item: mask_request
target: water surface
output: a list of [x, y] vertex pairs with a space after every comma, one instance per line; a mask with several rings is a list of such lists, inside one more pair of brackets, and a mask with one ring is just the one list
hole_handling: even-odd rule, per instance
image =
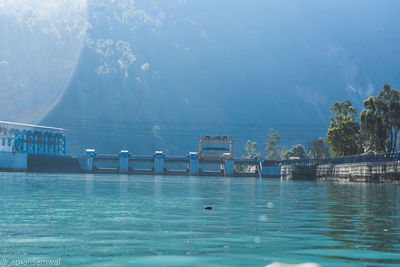
[[[0, 173], [0, 260], [31, 259], [60, 259], [62, 266], [264, 266], [273, 261], [296, 263], [307, 261], [316, 262], [324, 266], [400, 266], [400, 185], [366, 184], [308, 181], [281, 181], [277, 179], [202, 177], [136, 176], [119, 175]], [[212, 206], [214, 210], [204, 210], [204, 206]]]

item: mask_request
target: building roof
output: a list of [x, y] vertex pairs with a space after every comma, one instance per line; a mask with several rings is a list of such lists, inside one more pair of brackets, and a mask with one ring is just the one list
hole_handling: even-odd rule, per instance
[[15, 128], [23, 130], [34, 130], [43, 131], [60, 132], [64, 132], [65, 130], [61, 128], [59, 128], [44, 126], [28, 124], [12, 122], [2, 121], [0, 121], [0, 127]]

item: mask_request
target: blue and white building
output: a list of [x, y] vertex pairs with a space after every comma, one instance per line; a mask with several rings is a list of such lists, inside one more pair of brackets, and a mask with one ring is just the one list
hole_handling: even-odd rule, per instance
[[19, 123], [0, 121], [0, 152], [6, 152], [49, 155], [65, 155], [66, 151], [66, 145], [65, 130], [60, 128], [49, 127]]

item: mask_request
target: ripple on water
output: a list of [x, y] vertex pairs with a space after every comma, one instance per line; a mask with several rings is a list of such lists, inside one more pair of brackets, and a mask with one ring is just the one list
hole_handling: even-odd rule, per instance
[[[273, 261], [283, 261], [291, 263], [310, 261], [326, 266], [343, 266], [350, 263], [356, 266], [400, 264], [400, 207], [393, 204], [393, 199], [400, 199], [400, 186], [394, 185], [364, 186], [359, 190], [360, 184], [324, 182], [282, 182], [277, 179], [261, 179], [206, 177], [151, 177], [129, 176], [122, 179], [112, 175], [91, 175], [89, 181], [86, 175], [22, 174], [0, 173], [0, 240], [0, 251], [9, 258], [28, 257], [41, 257], [60, 258], [65, 265], [76, 266], [120, 265], [181, 266], [226, 266], [241, 265], [264, 266]], [[204, 207], [210, 205], [214, 208], [205, 212]]]

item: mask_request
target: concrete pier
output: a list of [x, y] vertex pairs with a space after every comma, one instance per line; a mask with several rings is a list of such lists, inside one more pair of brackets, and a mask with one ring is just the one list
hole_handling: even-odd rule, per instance
[[129, 169], [129, 151], [127, 150], [121, 150], [121, 151], [119, 155], [119, 172], [123, 173], [127, 173]]
[[164, 151], [155, 151], [154, 158], [155, 163], [154, 164], [154, 169], [156, 174], [160, 174], [164, 173], [164, 160], [165, 156], [163, 152]]
[[190, 152], [189, 155], [190, 162], [189, 165], [189, 169], [190, 169], [189, 173], [191, 176], [195, 176], [199, 175], [199, 162], [198, 153], [196, 152]]
[[96, 153], [95, 149], [86, 149], [86, 154], [80, 157], [79, 162], [82, 171], [87, 172], [92, 172], [93, 170], [93, 160], [96, 155]]
[[233, 176], [235, 172], [234, 167], [234, 160], [232, 159], [226, 159], [224, 160], [225, 170], [225, 176]]

